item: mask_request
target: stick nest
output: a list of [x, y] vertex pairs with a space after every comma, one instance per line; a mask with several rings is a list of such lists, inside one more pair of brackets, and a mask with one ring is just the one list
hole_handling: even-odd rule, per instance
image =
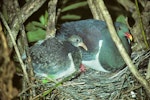
[[[96, 71], [92, 69], [86, 69], [88, 70], [84, 73], [83, 73], [78, 77], [69, 81], [63, 82], [63, 84], [56, 87], [57, 88], [52, 89], [52, 92], [45, 96], [44, 97], [45, 100], [150, 100], [144, 89], [141, 85], [135, 78], [129, 70], [128, 67], [127, 67], [122, 70], [118, 72], [114, 73], [104, 73]], [[150, 56], [150, 51], [147, 51], [147, 52], [136, 54], [136, 57], [134, 57], [133, 61], [137, 67], [139, 71], [143, 77], [146, 77], [147, 67]], [[53, 83], [49, 83], [41, 85], [42, 84], [37, 83], [38, 88], [35, 89], [39, 91], [35, 91], [39, 94], [47, 90], [52, 88], [52, 86], [56, 85]]]

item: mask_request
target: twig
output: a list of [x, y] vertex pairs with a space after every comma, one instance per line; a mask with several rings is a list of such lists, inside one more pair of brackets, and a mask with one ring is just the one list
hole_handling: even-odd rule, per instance
[[51, 91], [53, 90], [58, 87], [58, 86], [62, 84], [62, 80], [61, 82], [56, 83], [54, 86], [47, 90], [41, 93], [34, 97], [33, 98], [32, 100], [35, 100], [40, 97], [43, 97], [49, 93], [53, 92]]
[[30, 69], [30, 73], [29, 76], [32, 77], [34, 76], [33, 69], [31, 61], [31, 58], [29, 52], [29, 47], [26, 35], [25, 31], [24, 26], [22, 26], [21, 33], [21, 34], [23, 38], [25, 49], [27, 57], [27, 62]]
[[136, 0], [135, 0], [136, 8], [137, 14], [138, 12], [139, 23], [142, 33], [142, 34], [144, 41], [145, 44], [147, 49], [149, 49], [149, 44], [148, 46], [147, 38], [145, 33], [143, 24], [141, 16], [138, 5], [138, 1]]
[[24, 75], [28, 84], [30, 83], [29, 80], [28, 75], [26, 71], [26, 68], [21, 58], [21, 56], [18, 48], [14, 38], [12, 34], [15, 34], [13, 33], [12, 32], [9, 27], [2, 14], [3, 13], [0, 13], [0, 17], [2, 20], [2, 21], [6, 28], [9, 34], [12, 41], [14, 47], [17, 55], [22, 68], [23, 72]]
[[48, 12], [49, 16], [48, 19], [48, 26], [47, 27], [46, 38], [51, 37], [55, 37], [56, 28], [55, 27], [56, 23], [55, 25], [56, 21], [56, 11], [57, 1], [59, 0], [50, 0], [48, 4]]
[[34, 100], [40, 97], [44, 97], [46, 95], [50, 93], [56, 88], [59, 86], [62, 86], [62, 83], [71, 79], [75, 76], [79, 75], [80, 73], [77, 72], [79, 71], [75, 71], [71, 76], [66, 77], [62, 80], [61, 81], [56, 83], [54, 81], [52, 81], [56, 84], [49, 89], [41, 93], [33, 98], [33, 100]]
[[98, 9], [98, 5], [96, 4], [95, 0], [88, 0], [88, 3], [91, 10], [92, 14], [94, 17], [94, 19], [99, 19], [104, 20], [103, 15], [101, 13], [100, 9]]
[[117, 0], [117, 2], [121, 4], [127, 11], [131, 11], [131, 12], [136, 8], [134, 3], [130, 0]]
[[126, 94], [130, 92], [138, 89], [142, 87], [142, 85], [137, 85], [139, 86], [136, 86], [132, 88], [131, 88], [128, 90], [122, 93], [122, 94]]
[[74, 82], [68, 83], [70, 82], [66, 83], [62, 86], [73, 86], [80, 85], [84, 85], [85, 83], [86, 82], [74, 83], [76, 82], [72, 83]]
[[89, 6], [91, 11], [94, 18], [95, 19], [99, 19], [99, 15], [98, 15], [96, 7], [93, 2], [93, 0], [87, 0]]
[[121, 43], [121, 42], [118, 36], [117, 36], [115, 28], [114, 28], [112, 20], [108, 11], [103, 1], [104, 0], [96, 0], [97, 2], [98, 5], [99, 3], [99, 9], [101, 9], [101, 11], [106, 21], [108, 28], [110, 32], [110, 34], [118, 49], [121, 55], [128, 66], [130, 70], [132, 73], [143, 86], [145, 89], [146, 91], [147, 89], [147, 93], [150, 94], [150, 87], [148, 83], [140, 74], [133, 63], [132, 62], [128, 54], [127, 54], [125, 49]]
[[149, 61], [147, 70], [146, 79], [149, 79], [150, 77], [150, 58]]
[[[29, 69], [29, 74], [28, 72], [29, 78], [29, 79], [31, 83], [29, 86], [32, 86], [30, 85], [34, 84], [33, 79], [32, 79], [34, 75], [33, 70], [32, 63], [31, 62], [31, 58], [29, 52], [29, 48], [27, 39], [24, 27], [23, 25], [21, 29], [21, 34], [23, 38], [24, 43], [23, 41], [24, 44], [27, 57], [27, 65]], [[36, 94], [35, 89], [33, 86], [29, 91], [30, 91], [30, 94], [33, 94], [34, 97]], [[30, 95], [30, 100], [32, 98]]]
[[37, 87], [37, 85], [30, 85], [30, 86], [21, 91], [18, 95], [18, 97], [19, 97], [25, 93], [25, 92], [30, 91], [28, 90], [34, 87]]

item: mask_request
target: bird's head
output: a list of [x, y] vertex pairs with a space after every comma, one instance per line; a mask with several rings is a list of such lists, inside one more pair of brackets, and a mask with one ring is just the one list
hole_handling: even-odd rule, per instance
[[129, 43], [131, 42], [129, 41], [133, 41], [133, 37], [132, 36], [129, 32], [127, 25], [121, 23], [117, 23], [115, 24], [117, 32], [120, 38], [122, 37], [126, 37], [127, 38]]
[[77, 47], [81, 47], [85, 49], [87, 52], [88, 48], [87, 47], [80, 36], [78, 35], [71, 35], [68, 39], [68, 40], [73, 46]]

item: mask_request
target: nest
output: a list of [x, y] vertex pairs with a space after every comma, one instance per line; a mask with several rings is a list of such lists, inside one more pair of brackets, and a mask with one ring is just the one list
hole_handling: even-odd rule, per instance
[[[36, 84], [36, 93], [39, 94], [35, 96], [38, 98], [40, 98], [41, 94], [44, 95], [45, 93], [45, 91], [50, 90], [46, 95], [42, 97], [45, 100], [150, 100], [150, 99], [146, 93], [144, 88], [142, 86], [136, 79], [129, 70], [128, 67], [127, 67], [122, 70], [116, 73], [111, 73], [111, 74], [99, 72], [92, 69], [87, 69], [87, 71], [76, 78], [73, 79], [69, 81], [66, 81], [61, 84], [57, 85], [54, 83], [40, 84], [38, 81]], [[137, 54], [133, 61], [136, 66], [138, 66], [138, 69], [142, 76], [145, 77], [146, 77], [146, 71], [150, 55], [150, 51], [148, 51], [146, 52], [141, 54], [137, 56]]]

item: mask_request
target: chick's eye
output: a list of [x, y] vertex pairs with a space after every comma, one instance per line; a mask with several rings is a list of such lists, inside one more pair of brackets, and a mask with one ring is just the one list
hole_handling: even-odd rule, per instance
[[76, 42], [79, 42], [79, 39], [76, 39]]

